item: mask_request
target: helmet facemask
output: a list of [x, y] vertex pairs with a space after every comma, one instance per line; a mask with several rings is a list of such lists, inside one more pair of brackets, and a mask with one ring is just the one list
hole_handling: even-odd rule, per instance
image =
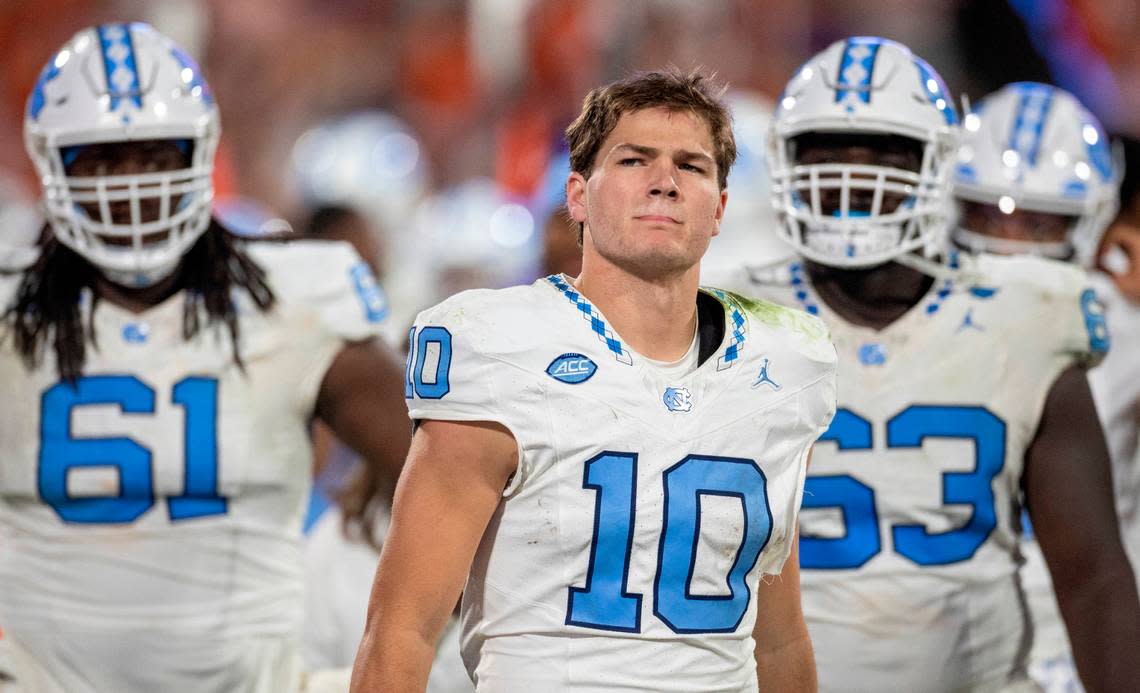
[[[211, 167], [202, 163], [202, 152], [196, 151], [192, 141], [180, 140], [109, 143], [53, 148], [48, 154], [53, 174], [44, 178], [44, 208], [57, 238], [100, 268], [104, 274], [117, 283], [131, 287], [145, 287], [160, 281], [174, 271], [180, 259], [209, 224], [212, 196]], [[72, 159], [85, 156], [90, 150], [132, 146], [145, 147], [157, 144], [170, 144], [185, 152], [185, 163], [180, 166], [152, 172], [111, 175], [76, 175]]]
[[862, 267], [878, 265], [902, 254], [925, 248], [932, 231], [945, 224], [944, 196], [940, 192], [946, 170], [935, 171], [934, 142], [927, 143], [899, 135], [810, 132], [786, 139], [775, 155], [780, 173], [778, 179], [786, 230], [805, 256], [828, 265]]

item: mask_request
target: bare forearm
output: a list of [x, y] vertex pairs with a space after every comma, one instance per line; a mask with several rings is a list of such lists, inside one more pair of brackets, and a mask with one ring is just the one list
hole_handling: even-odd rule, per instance
[[1135, 654], [1140, 651], [1140, 604], [1132, 571], [1125, 566], [1104, 570], [1093, 570], [1091, 565], [1076, 584], [1057, 585], [1061, 611], [1067, 626], [1080, 678], [1088, 693], [1110, 693], [1135, 691], [1136, 682], [1140, 680], [1140, 661]]
[[382, 624], [366, 630], [355, 660], [351, 682], [350, 693], [369, 693], [381, 691], [420, 692], [426, 689], [435, 650], [419, 633], [409, 630], [387, 631]]
[[810, 639], [805, 631], [802, 637], [788, 642], [775, 649], [764, 651], [756, 650], [757, 677], [760, 693], [780, 692], [801, 693], [814, 693], [818, 690], [816, 670], [813, 651]]

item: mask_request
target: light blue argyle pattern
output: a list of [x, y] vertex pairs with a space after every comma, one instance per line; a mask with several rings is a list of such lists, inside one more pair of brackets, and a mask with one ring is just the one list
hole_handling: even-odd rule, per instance
[[108, 89], [111, 98], [110, 111], [116, 110], [124, 100], [138, 108], [142, 107], [140, 87], [136, 59], [128, 26], [124, 24], [102, 24], [97, 29], [102, 48], [103, 59]]
[[738, 359], [746, 340], [745, 321], [744, 315], [740, 311], [724, 292], [718, 289], [710, 288], [708, 290], [724, 304], [731, 307], [730, 321], [732, 330], [728, 345], [718, 361], [718, 371], [734, 364]]
[[619, 362], [628, 365], [632, 365], [632, 356], [600, 316], [589, 301], [571, 287], [558, 275], [550, 275], [545, 279], [556, 288], [578, 309], [585, 320], [589, 322], [592, 330]]

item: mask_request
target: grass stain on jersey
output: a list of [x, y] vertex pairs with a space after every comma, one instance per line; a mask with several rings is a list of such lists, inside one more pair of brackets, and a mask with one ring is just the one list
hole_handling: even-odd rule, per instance
[[828, 338], [828, 332], [821, 321], [800, 310], [783, 306], [761, 299], [748, 297], [728, 291], [721, 290], [723, 294], [756, 320], [761, 323], [786, 328], [803, 335], [809, 340], [814, 341]]

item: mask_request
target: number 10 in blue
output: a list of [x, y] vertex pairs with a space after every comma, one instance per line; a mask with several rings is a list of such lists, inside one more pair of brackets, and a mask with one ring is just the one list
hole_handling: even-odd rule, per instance
[[[663, 473], [664, 514], [660, 534], [654, 590], [654, 614], [675, 633], [732, 632], [740, 625], [752, 597], [745, 577], [753, 569], [771, 535], [772, 525], [764, 474], [754, 462], [748, 459], [690, 455]], [[583, 487], [596, 491], [593, 535], [584, 588], [570, 586], [566, 624], [596, 629], [627, 632], [641, 632], [642, 595], [628, 592], [637, 492], [637, 454], [606, 451], [586, 461]], [[725, 581], [728, 595], [693, 595], [690, 590], [700, 536], [701, 496], [737, 497], [744, 515], [744, 533]]]

